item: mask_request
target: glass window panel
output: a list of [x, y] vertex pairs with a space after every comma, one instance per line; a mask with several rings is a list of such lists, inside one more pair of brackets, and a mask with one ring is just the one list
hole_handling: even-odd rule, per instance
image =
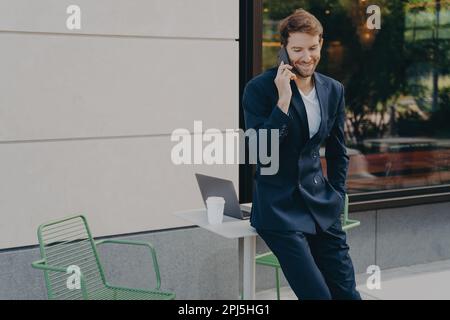
[[[350, 158], [347, 185], [349, 193], [355, 193], [446, 184], [450, 183], [450, 66], [449, 61], [450, 49], [450, 1], [406, 1], [398, 0], [370, 1], [381, 9], [381, 30], [369, 30], [366, 23], [369, 15], [365, 13], [369, 0], [263, 0], [263, 24], [262, 71], [275, 66], [280, 45], [277, 26], [280, 20], [299, 8], [304, 8], [316, 16], [324, 25], [324, 43], [321, 60], [317, 71], [343, 82], [346, 90], [346, 141]], [[326, 173], [323, 145], [321, 151], [323, 168]]]

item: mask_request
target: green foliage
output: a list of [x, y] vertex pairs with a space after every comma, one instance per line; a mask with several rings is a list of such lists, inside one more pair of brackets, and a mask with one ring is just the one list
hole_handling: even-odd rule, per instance
[[450, 127], [449, 123], [450, 117], [450, 87], [446, 87], [439, 91], [439, 106], [437, 111], [433, 113], [429, 122], [430, 125], [433, 130], [434, 135], [449, 138], [450, 136]]

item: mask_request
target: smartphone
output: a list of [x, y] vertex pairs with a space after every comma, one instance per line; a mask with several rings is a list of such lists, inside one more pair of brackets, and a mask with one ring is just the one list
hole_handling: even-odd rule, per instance
[[288, 55], [287, 50], [285, 46], [284, 47], [283, 45], [278, 54], [278, 67], [281, 63], [282, 60], [285, 63], [283, 64], [287, 64], [291, 65], [291, 63]]

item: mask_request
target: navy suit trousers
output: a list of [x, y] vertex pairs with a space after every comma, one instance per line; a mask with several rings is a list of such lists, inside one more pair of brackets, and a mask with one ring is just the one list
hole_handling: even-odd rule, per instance
[[346, 234], [342, 229], [340, 218], [331, 227], [324, 231], [317, 227], [317, 234], [310, 234], [299, 231], [285, 231], [258, 229], [258, 233], [278, 259], [284, 274], [292, 289], [300, 300], [324, 300], [328, 299], [347, 300], [361, 300], [360, 295], [356, 289], [354, 270], [352, 262], [348, 252], [349, 248], [346, 242]]

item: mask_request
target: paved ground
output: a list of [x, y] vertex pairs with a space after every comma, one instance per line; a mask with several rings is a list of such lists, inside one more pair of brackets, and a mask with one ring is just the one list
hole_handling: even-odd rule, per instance
[[[359, 292], [364, 300], [427, 300], [431, 299], [442, 300], [450, 300], [450, 260], [429, 263], [398, 268], [381, 270], [381, 288], [369, 290], [366, 285], [369, 274], [358, 274], [356, 277]], [[276, 298], [276, 294], [275, 289], [257, 292], [256, 297], [262, 300], [270, 300]], [[297, 299], [295, 295], [289, 287], [283, 287], [281, 290], [281, 299], [286, 300], [293, 300]]]

